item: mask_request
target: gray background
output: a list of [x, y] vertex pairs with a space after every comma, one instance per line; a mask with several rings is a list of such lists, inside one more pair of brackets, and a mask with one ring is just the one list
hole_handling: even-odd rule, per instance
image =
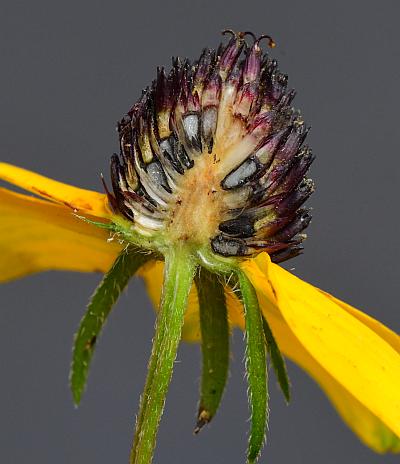
[[[169, 64], [171, 54], [196, 58], [204, 46], [216, 46], [220, 40], [219, 31], [225, 27], [271, 34], [279, 44], [273, 53], [299, 93], [295, 102], [312, 128], [309, 141], [318, 157], [311, 172], [319, 187], [313, 197], [314, 217], [304, 255], [292, 262], [298, 274], [382, 320], [400, 332], [398, 299], [399, 227], [398, 209], [399, 163], [399, 2], [361, 2], [199, 1], [194, 2], [162, 1], [26, 1], [2, 2], [0, 18], [0, 158], [82, 187], [100, 189], [99, 172], [108, 173], [109, 156], [117, 149], [116, 123], [155, 75], [156, 65]], [[46, 273], [1, 286], [0, 340], [0, 463], [126, 463], [135, 413], [144, 380], [155, 318], [141, 282], [133, 283], [114, 312], [98, 347], [86, 394], [80, 409], [74, 410], [67, 381], [73, 335], [87, 301], [100, 276], [65, 273]], [[200, 357], [198, 346], [182, 345], [160, 432], [155, 462], [163, 463], [244, 463], [248, 414], [242, 361], [243, 357], [242, 333], [235, 332], [229, 385], [220, 412], [211, 426], [196, 437], [192, 435], [198, 391]], [[343, 424], [313, 381], [291, 363], [289, 369], [294, 389], [292, 404], [287, 408], [275, 384], [271, 383], [272, 396], [269, 441], [260, 462], [283, 463], [398, 463], [396, 456], [380, 457], [361, 445]]]

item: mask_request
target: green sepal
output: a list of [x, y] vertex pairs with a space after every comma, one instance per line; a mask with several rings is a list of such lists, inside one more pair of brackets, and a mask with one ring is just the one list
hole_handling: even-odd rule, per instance
[[119, 230], [118, 226], [115, 223], [111, 222], [105, 222], [95, 221], [91, 220], [86, 217], [81, 215], [75, 214], [74, 216], [83, 221], [91, 225], [108, 230], [114, 232], [118, 232]]
[[146, 250], [160, 256], [160, 249], [162, 242], [158, 236], [152, 236], [151, 238], [143, 236], [132, 228], [132, 224], [124, 218], [118, 215], [113, 216], [112, 222], [106, 222], [94, 221], [82, 215], [75, 214], [75, 217], [85, 222], [86, 223], [102, 229], [108, 230], [110, 233], [110, 240], [117, 239], [121, 244], [126, 243], [143, 250]]
[[218, 275], [210, 272], [202, 267], [196, 276], [196, 283], [199, 301], [201, 335], [202, 365], [202, 371], [200, 397], [195, 433], [199, 432], [201, 428], [213, 418], [219, 407], [223, 394], [227, 378], [229, 365], [229, 328], [224, 287], [220, 281]]
[[81, 321], [77, 334], [75, 336], [72, 360], [70, 374], [70, 385], [74, 401], [77, 406], [80, 403], [81, 397], [86, 385], [88, 373], [95, 346], [99, 336], [110, 313], [119, 296], [127, 285], [130, 279], [142, 265], [152, 258], [152, 254], [146, 254], [133, 247], [128, 247], [120, 253], [110, 270], [106, 273], [101, 282], [95, 291], [88, 306], [85, 314]]
[[266, 351], [266, 347], [262, 317], [258, 302], [257, 296], [254, 288], [244, 272], [236, 271], [240, 286], [240, 291], [245, 313], [246, 357], [246, 369], [248, 384], [248, 394], [251, 416], [251, 427], [248, 446], [248, 464], [254, 463], [258, 458], [265, 439], [269, 413], [268, 405], [269, 399], [267, 380]]
[[263, 316], [263, 327], [268, 353], [271, 358], [272, 365], [276, 375], [279, 384], [283, 394], [288, 404], [290, 401], [291, 394], [290, 389], [290, 383], [288, 375], [285, 361], [277, 344], [267, 320]]

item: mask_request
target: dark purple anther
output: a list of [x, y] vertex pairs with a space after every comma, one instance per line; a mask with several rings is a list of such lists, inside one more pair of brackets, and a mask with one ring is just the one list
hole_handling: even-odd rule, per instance
[[295, 156], [303, 142], [307, 134], [309, 129], [302, 124], [294, 124], [290, 129], [284, 144], [279, 148], [275, 158], [283, 161], [291, 159]]
[[198, 61], [193, 79], [194, 87], [198, 92], [202, 90], [204, 86], [206, 80], [213, 68], [215, 64], [215, 52], [208, 49], [204, 49], [203, 52]]
[[178, 107], [182, 113], [189, 111], [188, 106], [189, 101], [192, 91], [192, 81], [191, 70], [188, 62], [185, 61], [183, 64], [179, 73], [179, 80], [178, 89], [180, 93], [178, 102], [176, 102], [176, 107]]
[[230, 72], [225, 82], [225, 84], [238, 88], [242, 79], [243, 69], [244, 68], [238, 64], [240, 63], [236, 63]]
[[250, 50], [247, 55], [246, 60], [244, 65], [243, 80], [244, 84], [252, 82], [258, 81], [260, 73], [261, 61], [261, 49], [256, 41]]
[[234, 110], [236, 115], [240, 115], [244, 119], [248, 117], [251, 112], [253, 108], [254, 104], [258, 97], [259, 87], [255, 82], [249, 82], [251, 83], [244, 84], [237, 96]]
[[201, 107], [199, 95], [197, 91], [196, 91], [189, 93], [187, 99], [187, 111], [190, 112], [199, 112], [201, 109]]
[[115, 197], [115, 202], [112, 203], [113, 207], [118, 206], [118, 210], [124, 215], [133, 221], [134, 216], [132, 212], [125, 204], [123, 192], [126, 187], [126, 179], [124, 170], [119, 161], [118, 155], [114, 154], [111, 158], [111, 179], [113, 190]]
[[203, 107], [210, 107], [208, 106], [219, 107], [219, 100], [221, 88], [221, 79], [216, 68], [210, 76], [203, 91], [201, 103]]
[[282, 184], [281, 189], [287, 192], [293, 191], [299, 184], [302, 180], [306, 174], [310, 166], [314, 159], [314, 156], [311, 151], [308, 147], [304, 147], [296, 156], [290, 170], [287, 175]]
[[263, 113], [255, 116], [252, 122], [249, 126], [249, 132], [254, 134], [254, 136], [259, 137], [263, 134], [270, 134], [276, 115], [274, 111], [268, 111], [270, 112]]
[[295, 191], [291, 192], [277, 205], [276, 210], [278, 215], [285, 215], [290, 214], [294, 211], [298, 209], [309, 197], [313, 193], [314, 189], [314, 183], [308, 179], [304, 179]]
[[224, 31], [224, 34], [228, 33], [232, 34], [232, 37], [222, 54], [219, 64], [219, 69], [221, 77], [225, 80], [230, 71], [235, 64], [241, 52], [244, 45], [243, 33], [235, 33], [232, 31]]
[[171, 89], [172, 83], [170, 79], [167, 79], [164, 68], [157, 68], [157, 77], [155, 87], [155, 106], [156, 113], [165, 110], [169, 105], [171, 101]]
[[278, 241], [286, 242], [288, 241], [301, 232], [310, 224], [312, 217], [309, 210], [299, 210], [296, 214], [295, 218], [284, 228], [276, 234], [273, 238]]
[[277, 264], [283, 262], [287, 260], [295, 257], [303, 253], [304, 247], [300, 244], [296, 244], [298, 245], [292, 245], [289, 247], [283, 250], [273, 253], [270, 254], [272, 262], [277, 263]]

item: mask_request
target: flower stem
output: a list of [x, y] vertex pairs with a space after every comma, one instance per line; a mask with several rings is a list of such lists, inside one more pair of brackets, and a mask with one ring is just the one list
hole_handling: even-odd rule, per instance
[[152, 351], [148, 366], [148, 372], [144, 391], [142, 395], [139, 413], [137, 417], [135, 434], [130, 459], [130, 464], [151, 464], [153, 456], [158, 428], [165, 402], [166, 395], [171, 378], [177, 351], [179, 345], [188, 295], [193, 281], [196, 265], [189, 252], [184, 248], [171, 250], [165, 259], [164, 282], [160, 308], [158, 315]]

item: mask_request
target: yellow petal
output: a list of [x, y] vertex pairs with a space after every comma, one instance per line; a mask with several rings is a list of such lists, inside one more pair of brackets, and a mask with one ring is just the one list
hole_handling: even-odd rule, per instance
[[319, 289], [317, 289], [346, 311], [358, 319], [381, 337], [388, 343], [400, 354], [400, 336], [384, 325], [366, 314], [342, 301], [336, 298], [332, 295]]
[[[144, 278], [147, 291], [156, 310], [158, 310], [160, 300], [163, 281], [163, 276], [164, 262], [159, 262], [151, 261], [144, 266], [139, 270], [138, 275]], [[197, 290], [195, 285], [193, 285], [189, 294], [188, 305], [185, 315], [184, 324], [182, 334], [182, 339], [187, 342], [199, 342], [201, 339], [199, 316], [199, 307]], [[244, 321], [242, 307], [237, 298], [230, 289], [226, 288], [228, 317], [231, 328], [237, 326], [244, 328]]]
[[391, 451], [400, 452], [400, 357], [394, 346], [398, 346], [398, 336], [371, 318], [304, 282], [278, 266], [271, 263], [267, 255], [262, 254], [254, 260], [246, 262], [243, 267], [256, 288], [262, 307], [283, 352], [310, 373], [329, 396], [344, 419], [348, 424], [367, 445], [379, 452]]
[[[318, 363], [300, 343], [286, 323], [277, 307], [263, 294], [259, 292], [260, 302], [271, 327], [283, 353], [309, 373], [319, 384], [332, 401], [342, 417], [366, 445], [378, 452], [400, 452], [400, 439], [394, 434], [366, 407], [351, 394], [324, 369]], [[156, 309], [160, 299], [163, 275], [163, 263], [159, 262], [155, 264], [150, 263], [141, 271], [146, 283], [147, 289]], [[184, 340], [192, 342], [200, 340], [200, 336], [197, 295], [193, 287], [183, 333]], [[231, 290], [227, 289], [226, 297], [230, 322], [232, 326], [244, 327], [244, 322], [242, 306], [236, 296]], [[392, 343], [398, 343], [398, 336], [378, 322], [340, 301], [333, 299], [344, 306], [347, 311], [357, 313], [362, 320], [366, 321], [374, 327], [380, 327], [383, 335], [389, 333], [393, 335]], [[265, 283], [265, 277], [259, 268], [255, 266], [256, 277]]]
[[105, 272], [109, 269], [121, 249], [121, 245], [116, 242], [108, 242], [109, 232], [86, 223], [74, 216], [70, 210], [64, 207], [41, 200], [0, 188], [0, 281], [5, 281], [36, 272], [50, 270], [67, 270], [88, 272], [95, 271]]
[[96, 192], [79, 188], [53, 180], [43, 176], [21, 168], [5, 163], [0, 163], [0, 179], [52, 201], [62, 204], [79, 212], [102, 218], [110, 218], [112, 214], [108, 207], [107, 195]]

